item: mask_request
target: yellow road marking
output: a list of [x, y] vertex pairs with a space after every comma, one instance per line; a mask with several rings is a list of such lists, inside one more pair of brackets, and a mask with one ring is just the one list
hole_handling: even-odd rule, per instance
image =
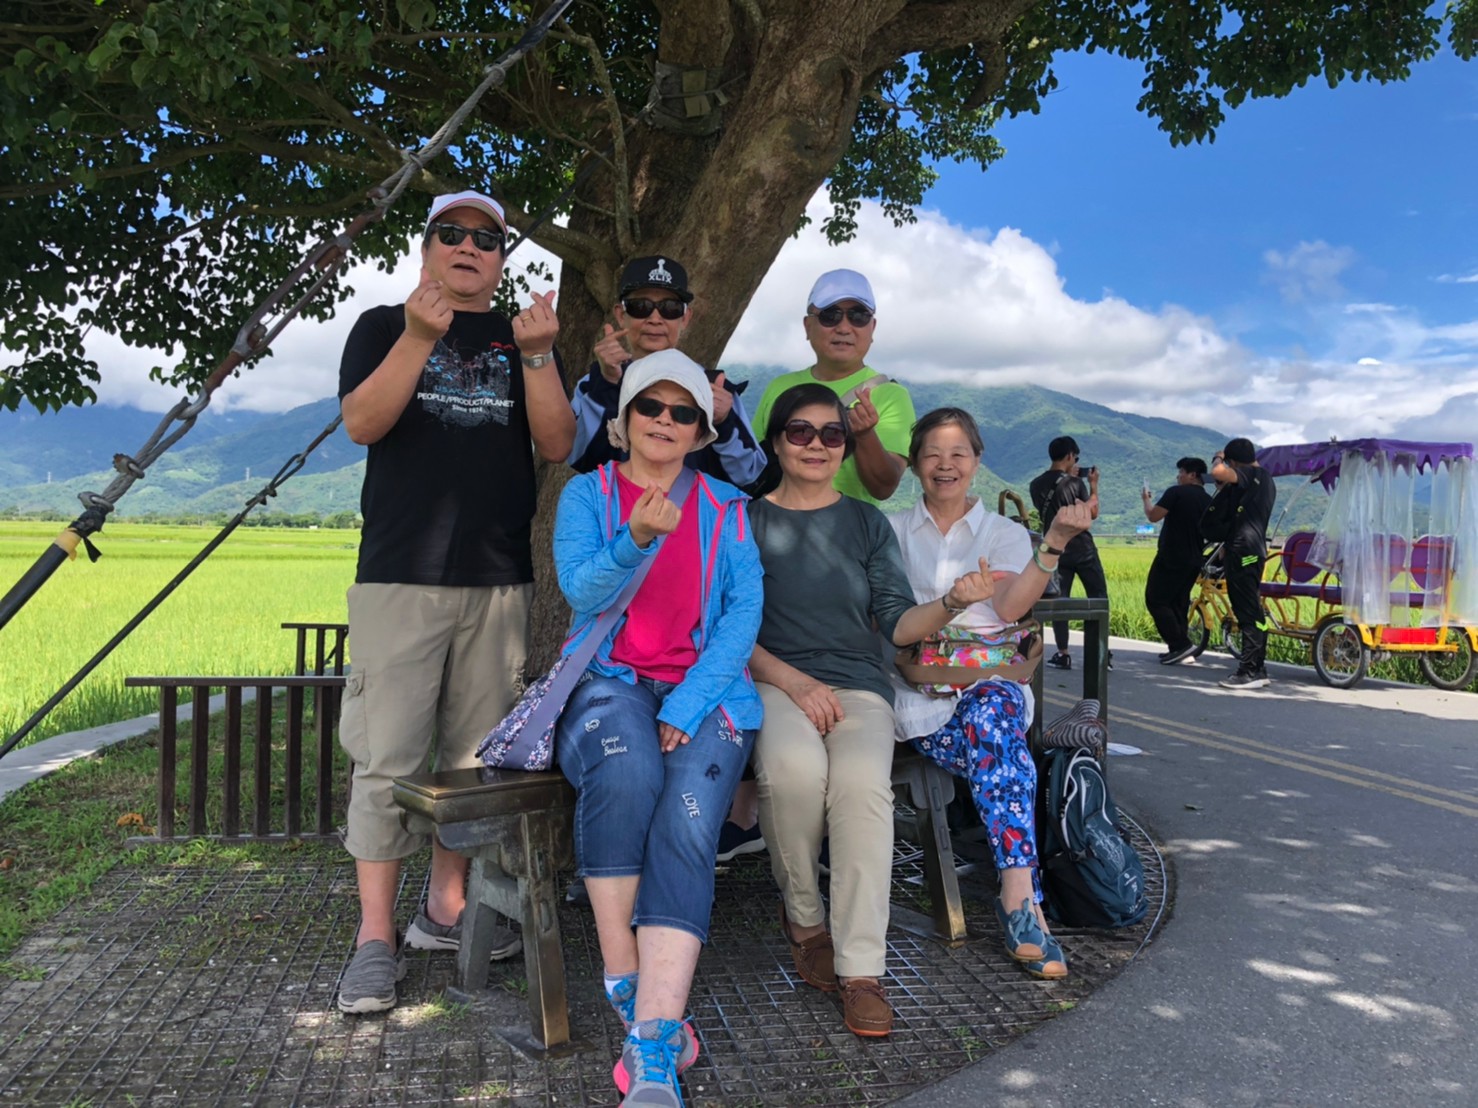
[[[1478, 818], [1478, 798], [1469, 793], [1446, 789], [1314, 755], [1303, 754], [1250, 739], [1229, 736], [1124, 708], [1115, 708], [1111, 716], [1127, 720], [1142, 730], [1214, 749], [1235, 753], [1358, 787], [1381, 792], [1473, 818]], [[1452, 797], [1467, 803], [1457, 804], [1437, 798], [1441, 796]]]

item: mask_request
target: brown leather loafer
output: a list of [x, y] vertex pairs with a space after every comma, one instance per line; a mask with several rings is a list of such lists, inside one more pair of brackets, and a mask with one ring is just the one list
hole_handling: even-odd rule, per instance
[[893, 1016], [893, 1011], [879, 982], [870, 978], [851, 978], [841, 985], [844, 1021], [849, 1030], [860, 1037], [884, 1037], [890, 1035]]
[[780, 922], [789, 946], [797, 974], [807, 983], [825, 992], [835, 992], [838, 987], [834, 964], [834, 950], [832, 938], [827, 931], [799, 942], [793, 938], [783, 899], [780, 905]]

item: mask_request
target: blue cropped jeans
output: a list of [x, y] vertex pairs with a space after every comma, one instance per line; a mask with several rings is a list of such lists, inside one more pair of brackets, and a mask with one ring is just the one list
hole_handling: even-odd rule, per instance
[[664, 755], [659, 748], [657, 713], [673, 685], [644, 678], [634, 685], [616, 678], [591, 676], [575, 689], [559, 721], [555, 747], [560, 768], [578, 792], [575, 820], [575, 851], [581, 874], [589, 878], [640, 876], [632, 925], [678, 928], [707, 941], [714, 889], [714, 860], [719, 834], [751, 750], [755, 732], [735, 729], [721, 709], [709, 714], [689, 741]]

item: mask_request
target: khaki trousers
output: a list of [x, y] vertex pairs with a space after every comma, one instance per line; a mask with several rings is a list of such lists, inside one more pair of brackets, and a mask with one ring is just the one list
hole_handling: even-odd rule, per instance
[[759, 819], [789, 920], [800, 927], [825, 923], [818, 859], [823, 837], [830, 835], [831, 925], [837, 973], [844, 977], [881, 977], [885, 971], [893, 834], [893, 795], [891, 769], [895, 745], [893, 712], [887, 701], [873, 691], [833, 689], [847, 717], [824, 738], [785, 693], [772, 685], [757, 684], [766, 714], [752, 756], [759, 788]]
[[340, 742], [355, 764], [347, 821], [346, 848], [355, 859], [389, 862], [409, 856], [425, 843], [425, 838], [403, 829], [391, 791], [394, 777], [437, 769], [467, 768], [477, 764], [475, 750], [486, 733], [508, 713], [522, 684], [533, 584], [487, 587], [426, 586], [367, 583], [353, 585], [348, 592], [349, 636], [352, 658], [340, 723]]

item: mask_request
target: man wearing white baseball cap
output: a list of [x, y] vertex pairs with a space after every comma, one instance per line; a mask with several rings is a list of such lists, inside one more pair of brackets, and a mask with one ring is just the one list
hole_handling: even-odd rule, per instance
[[870, 281], [858, 271], [840, 268], [820, 275], [811, 290], [804, 319], [805, 332], [817, 359], [812, 367], [775, 378], [766, 389], [756, 412], [755, 425], [763, 442], [770, 441], [769, 417], [779, 396], [788, 389], [804, 383], [821, 383], [836, 392], [848, 409], [848, 422], [857, 442], [854, 454], [845, 460], [833, 483], [838, 492], [876, 505], [891, 497], [907, 467], [909, 436], [916, 417], [912, 401], [905, 387], [865, 365], [876, 329], [876, 303]]
[[[350, 439], [369, 446], [361, 503], [364, 520], [355, 582], [348, 595], [352, 666], [342, 710], [340, 740], [355, 765], [345, 844], [356, 863], [361, 916], [354, 957], [340, 980], [337, 1006], [346, 1013], [377, 1012], [394, 1006], [405, 963], [394, 913], [402, 860], [425, 843], [402, 828], [390, 790], [394, 777], [425, 770], [473, 767], [479, 739], [512, 707], [524, 664], [533, 581], [531, 526], [536, 504], [533, 450], [548, 460], [567, 457], [575, 427], [553, 348], [558, 329], [551, 292], [540, 295], [512, 321], [491, 309], [506, 255], [506, 225], [501, 205], [482, 193], [467, 191], [434, 198], [421, 247], [421, 280], [405, 303], [371, 308], [358, 319], [345, 345], [340, 368], [341, 413]], [[434, 842], [429, 892], [403, 939], [419, 949], [456, 950], [460, 943], [467, 860]], [[509, 957], [521, 950], [519, 936], [508, 930], [495, 946], [495, 957]]]

